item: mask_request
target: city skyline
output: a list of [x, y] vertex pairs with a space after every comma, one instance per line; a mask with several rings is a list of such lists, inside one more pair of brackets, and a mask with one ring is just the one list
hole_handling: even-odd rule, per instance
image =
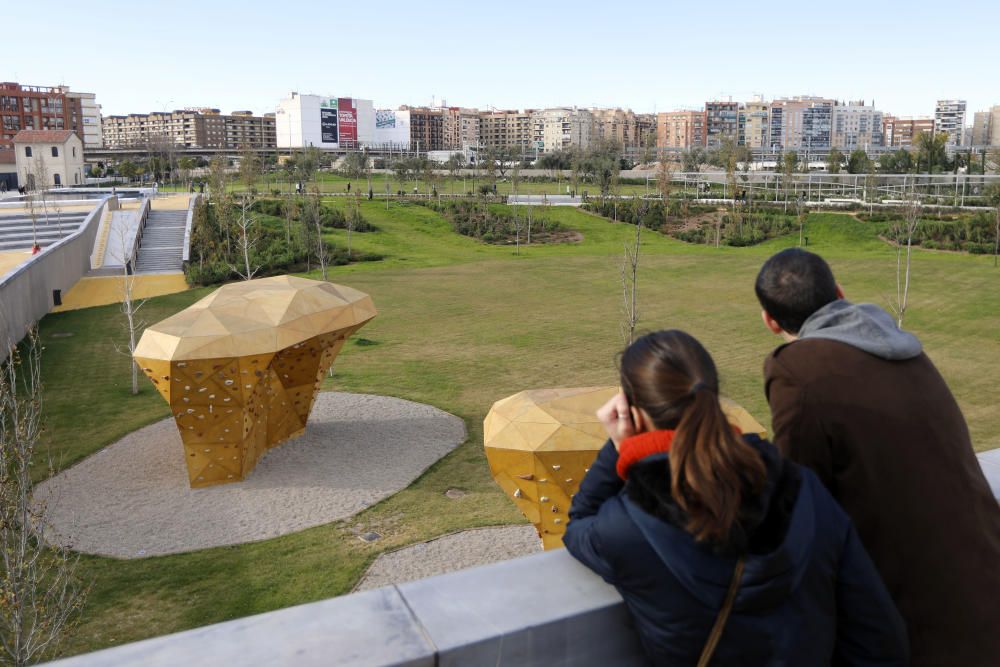
[[[1000, 89], [990, 90], [977, 63], [1000, 58], [1000, 50], [988, 32], [1000, 17], [997, 6], [979, 1], [965, 4], [969, 20], [960, 31], [945, 28], [923, 15], [930, 2], [910, 2], [905, 17], [890, 8], [849, 1], [832, 13], [790, 2], [775, 2], [766, 13], [747, 14], [734, 3], [720, 3], [710, 14], [693, 6], [673, 7], [646, 4], [622, 17], [606, 17], [606, 6], [588, 2], [554, 8], [512, 2], [499, 11], [444, 1], [428, 8], [394, 8], [379, 10], [357, 4], [328, 10], [314, 2], [285, 2], [279, 14], [270, 3], [251, 1], [232, 9], [182, 1], [172, 3], [167, 17], [160, 8], [130, 7], [111, 22], [114, 41], [95, 41], [120, 68], [105, 67], [98, 52], [84, 58], [87, 43], [80, 30], [94, 21], [85, 8], [45, 2], [6, 11], [14, 27], [8, 36], [13, 52], [36, 54], [15, 63], [2, 78], [31, 85], [68, 85], [75, 90], [95, 93], [105, 116], [205, 106], [268, 113], [291, 91], [372, 99], [379, 108], [436, 103], [479, 108], [621, 107], [647, 113], [699, 107], [707, 100], [731, 98], [743, 102], [760, 93], [765, 99], [809, 95], [864, 101], [897, 116], [932, 116], [936, 99], [966, 99], [970, 113], [1000, 102]], [[36, 16], [59, 16], [45, 25], [47, 49], [32, 48]], [[133, 34], [143, 49], [117, 53], [128, 45]], [[199, 17], [175, 23], [186, 32], [169, 29], [171, 17]], [[928, 48], [941, 58], [927, 58]]]

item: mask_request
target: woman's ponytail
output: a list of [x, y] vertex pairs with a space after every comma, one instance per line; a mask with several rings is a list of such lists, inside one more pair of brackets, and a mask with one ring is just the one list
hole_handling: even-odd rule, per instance
[[744, 494], [748, 491], [758, 493], [763, 487], [767, 475], [765, 466], [759, 454], [739, 437], [728, 422], [719, 404], [717, 371], [710, 355], [693, 337], [681, 331], [669, 330], [643, 336], [626, 349], [621, 358], [621, 382], [629, 403], [646, 411], [657, 429], [676, 429], [670, 453], [671, 487], [672, 497], [688, 516], [687, 530], [698, 540], [724, 541], [738, 517]]
[[704, 384], [696, 383], [690, 402], [677, 427], [670, 454], [671, 484], [672, 496], [688, 517], [687, 529], [697, 540], [722, 541], [728, 536], [733, 524], [738, 518], [745, 490], [749, 486], [752, 491], [759, 491], [766, 478], [766, 469], [760, 456], [736, 434], [722, 411], [717, 394]]

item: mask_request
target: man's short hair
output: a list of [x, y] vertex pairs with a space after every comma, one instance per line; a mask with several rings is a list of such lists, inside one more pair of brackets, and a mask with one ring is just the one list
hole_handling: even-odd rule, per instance
[[755, 291], [763, 309], [788, 333], [797, 334], [805, 321], [816, 311], [837, 299], [837, 285], [829, 265], [819, 255], [797, 248], [789, 248], [774, 255], [764, 263], [756, 279]]

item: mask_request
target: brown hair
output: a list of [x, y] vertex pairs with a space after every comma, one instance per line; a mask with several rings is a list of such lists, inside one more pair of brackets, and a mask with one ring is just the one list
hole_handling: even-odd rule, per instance
[[766, 480], [766, 468], [759, 454], [732, 430], [718, 402], [718, 377], [714, 362], [703, 346], [689, 334], [678, 330], [667, 330], [648, 334], [635, 341], [622, 353], [620, 365], [621, 385], [630, 405], [645, 410], [657, 429], [672, 429], [676, 431], [670, 453], [671, 494], [688, 516], [687, 530], [698, 540], [724, 541], [738, 517], [744, 493], [760, 493]]

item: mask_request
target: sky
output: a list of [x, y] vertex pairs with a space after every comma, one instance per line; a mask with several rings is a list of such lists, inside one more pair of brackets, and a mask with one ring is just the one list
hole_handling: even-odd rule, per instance
[[95, 93], [105, 115], [201, 107], [269, 112], [290, 92], [370, 99], [380, 108], [437, 103], [481, 108], [539, 108], [551, 106], [619, 106], [643, 112], [702, 107], [705, 100], [812, 95], [862, 101], [897, 115], [932, 115], [936, 99], [967, 99], [969, 113], [1000, 103], [1000, 1], [972, 0], [946, 3], [917, 0], [770, 0], [766, 2], [700, 1], [562, 2], [507, 0], [500, 2], [309, 2], [301, 0], [190, 1], [73, 3], [36, 0], [7, 3], [1, 15], [6, 56], [0, 79], [35, 85], [68, 85], [74, 90]]

